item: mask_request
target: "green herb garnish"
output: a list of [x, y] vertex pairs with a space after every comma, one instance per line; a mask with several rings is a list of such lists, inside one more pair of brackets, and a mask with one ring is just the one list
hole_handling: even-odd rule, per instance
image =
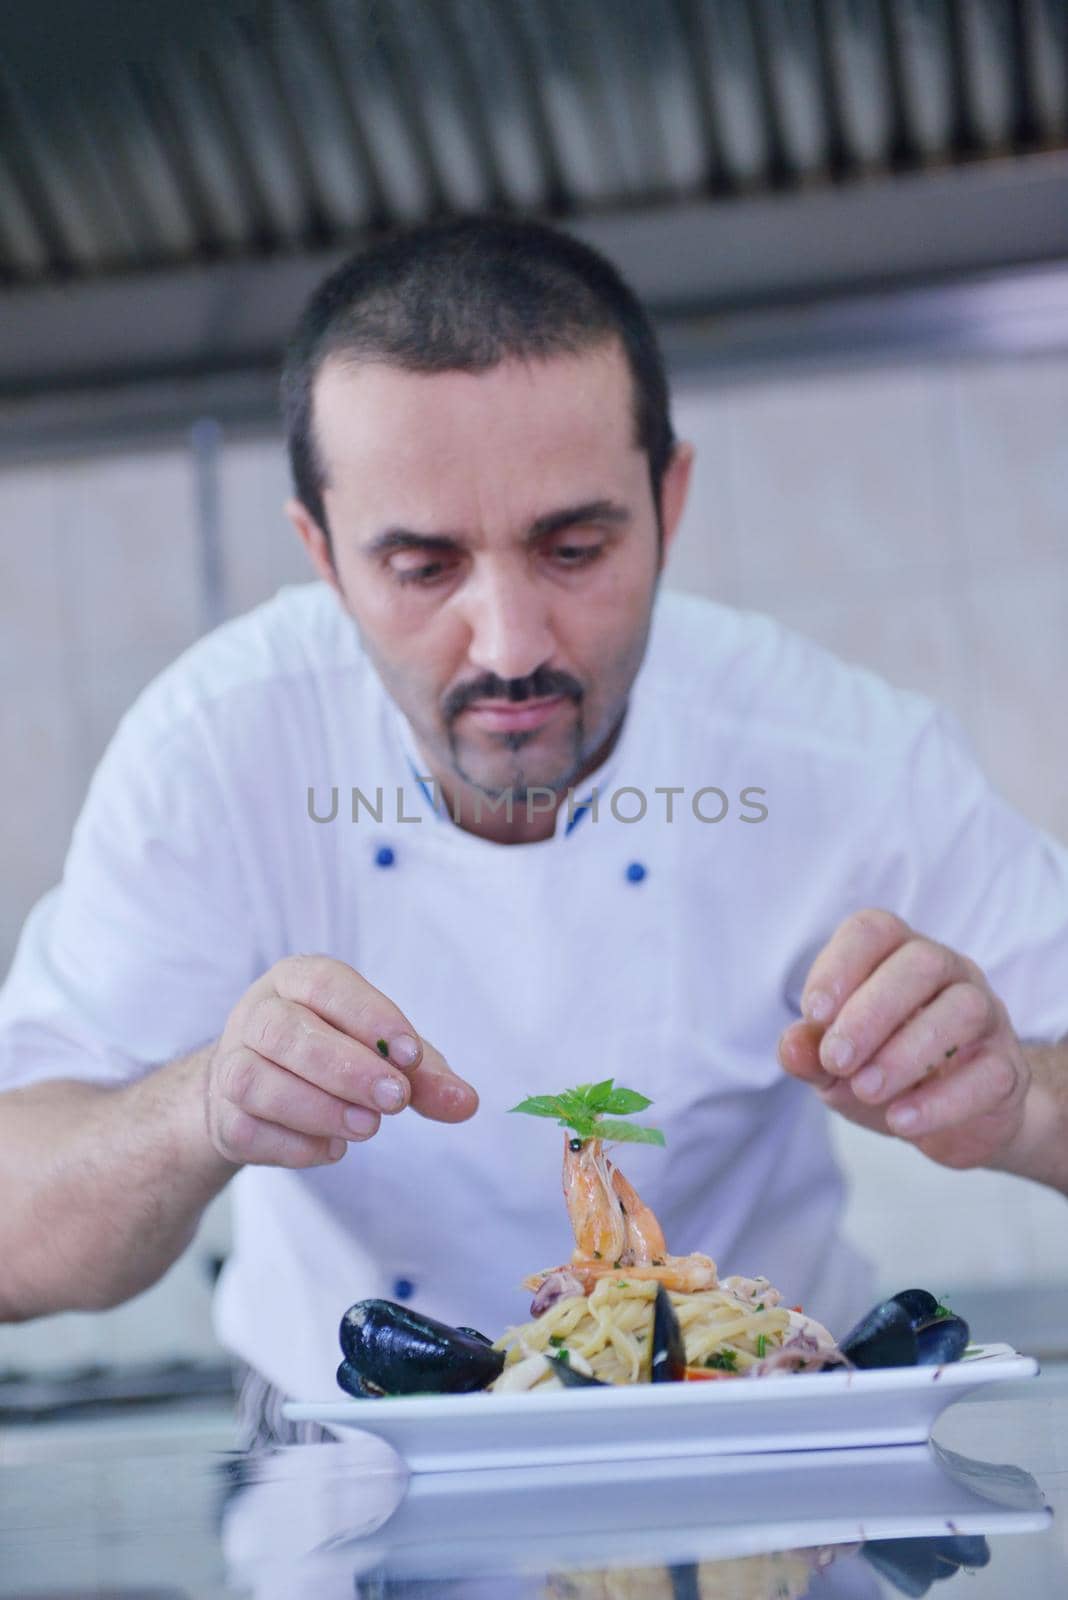
[[582, 1140], [596, 1138], [665, 1146], [664, 1134], [658, 1129], [635, 1125], [618, 1119], [644, 1110], [652, 1103], [650, 1099], [632, 1090], [615, 1086], [613, 1078], [594, 1084], [582, 1084], [555, 1095], [531, 1096], [519, 1103], [512, 1111], [554, 1119], [562, 1127], [569, 1128]]
[[567, 1366], [570, 1366], [570, 1352], [566, 1346], [559, 1347], [556, 1355], [553, 1359], [557, 1360]]
[[559, 1348], [565, 1345], [566, 1341], [565, 1336], [558, 1334], [550, 1334], [548, 1343], [553, 1346]]
[[379, 1038], [376, 1042], [376, 1047], [378, 1051], [383, 1058], [388, 1058], [389, 1048], [387, 1041], [383, 1038]]
[[724, 1347], [706, 1359], [704, 1364], [706, 1369], [733, 1372], [737, 1370], [737, 1352], [729, 1347]]
[[756, 1343], [756, 1354], [758, 1359], [764, 1359], [767, 1349], [767, 1340], [765, 1335], [762, 1333], [757, 1336]]
[[951, 1308], [947, 1303], [940, 1301], [936, 1306], [932, 1316], [932, 1320], [943, 1320], [955, 1315]]
[[764, 1302], [760, 1302], [755, 1308], [756, 1312], [761, 1312], [765, 1310], [765, 1306]]

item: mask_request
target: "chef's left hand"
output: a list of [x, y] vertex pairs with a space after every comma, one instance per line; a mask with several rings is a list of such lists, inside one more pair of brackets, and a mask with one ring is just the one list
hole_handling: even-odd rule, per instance
[[889, 911], [868, 908], [849, 917], [839, 927], [809, 970], [801, 1001], [803, 1020], [788, 1027], [779, 1040], [779, 1058], [786, 1071], [814, 1087], [826, 1104], [863, 1126], [908, 1140], [937, 1162], [959, 1169], [996, 1163], [1020, 1132], [1031, 1075], [1029, 1062], [1003, 1005], [974, 961], [918, 933]]

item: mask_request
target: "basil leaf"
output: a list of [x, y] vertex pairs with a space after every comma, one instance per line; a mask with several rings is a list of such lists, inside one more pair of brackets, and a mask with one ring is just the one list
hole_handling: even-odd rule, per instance
[[612, 1094], [614, 1079], [610, 1078], [599, 1083], [591, 1085], [585, 1087], [584, 1099], [591, 1111], [600, 1112], [610, 1109], [608, 1102], [611, 1098]]
[[511, 1112], [525, 1113], [538, 1116], [559, 1118], [561, 1114], [560, 1102], [554, 1097], [548, 1096], [533, 1096], [521, 1101], [517, 1106], [510, 1108]]
[[665, 1147], [666, 1141], [661, 1129], [644, 1127], [612, 1119], [600, 1118], [596, 1124], [596, 1135], [603, 1139], [624, 1142], [644, 1143]]
[[603, 1103], [596, 1108], [613, 1115], [627, 1115], [647, 1109], [653, 1103], [649, 1098], [633, 1090], [621, 1087], [611, 1090]]

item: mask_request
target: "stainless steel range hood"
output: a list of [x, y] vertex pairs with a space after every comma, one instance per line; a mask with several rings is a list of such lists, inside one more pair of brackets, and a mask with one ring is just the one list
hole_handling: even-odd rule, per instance
[[[272, 405], [270, 374], [286, 330], [305, 292], [335, 258], [385, 229], [418, 218], [492, 207], [556, 218], [609, 251], [648, 298], [682, 353], [730, 354], [786, 305], [1068, 259], [1068, 9], [1062, 0], [218, 0], [52, 3], [9, 18], [0, 94], [0, 398], [21, 435], [77, 413], [79, 394], [148, 393], [165, 382], [171, 408], [265, 415]], [[1044, 275], [1038, 298], [1063, 305], [1064, 279]]]

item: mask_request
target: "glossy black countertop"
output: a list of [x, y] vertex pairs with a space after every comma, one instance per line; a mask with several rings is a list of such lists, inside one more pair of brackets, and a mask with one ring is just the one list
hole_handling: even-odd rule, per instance
[[191, 1425], [152, 1432], [29, 1429], [0, 1432], [0, 1596], [66, 1600], [124, 1596], [139, 1600], [249, 1596], [259, 1600], [424, 1599], [522, 1600], [789, 1600], [872, 1600], [899, 1595], [1050, 1598], [1068, 1593], [1068, 1380], [1048, 1375], [952, 1406], [937, 1422], [934, 1445], [411, 1476], [386, 1446], [367, 1437], [245, 1456], [211, 1446], [226, 1435]]

